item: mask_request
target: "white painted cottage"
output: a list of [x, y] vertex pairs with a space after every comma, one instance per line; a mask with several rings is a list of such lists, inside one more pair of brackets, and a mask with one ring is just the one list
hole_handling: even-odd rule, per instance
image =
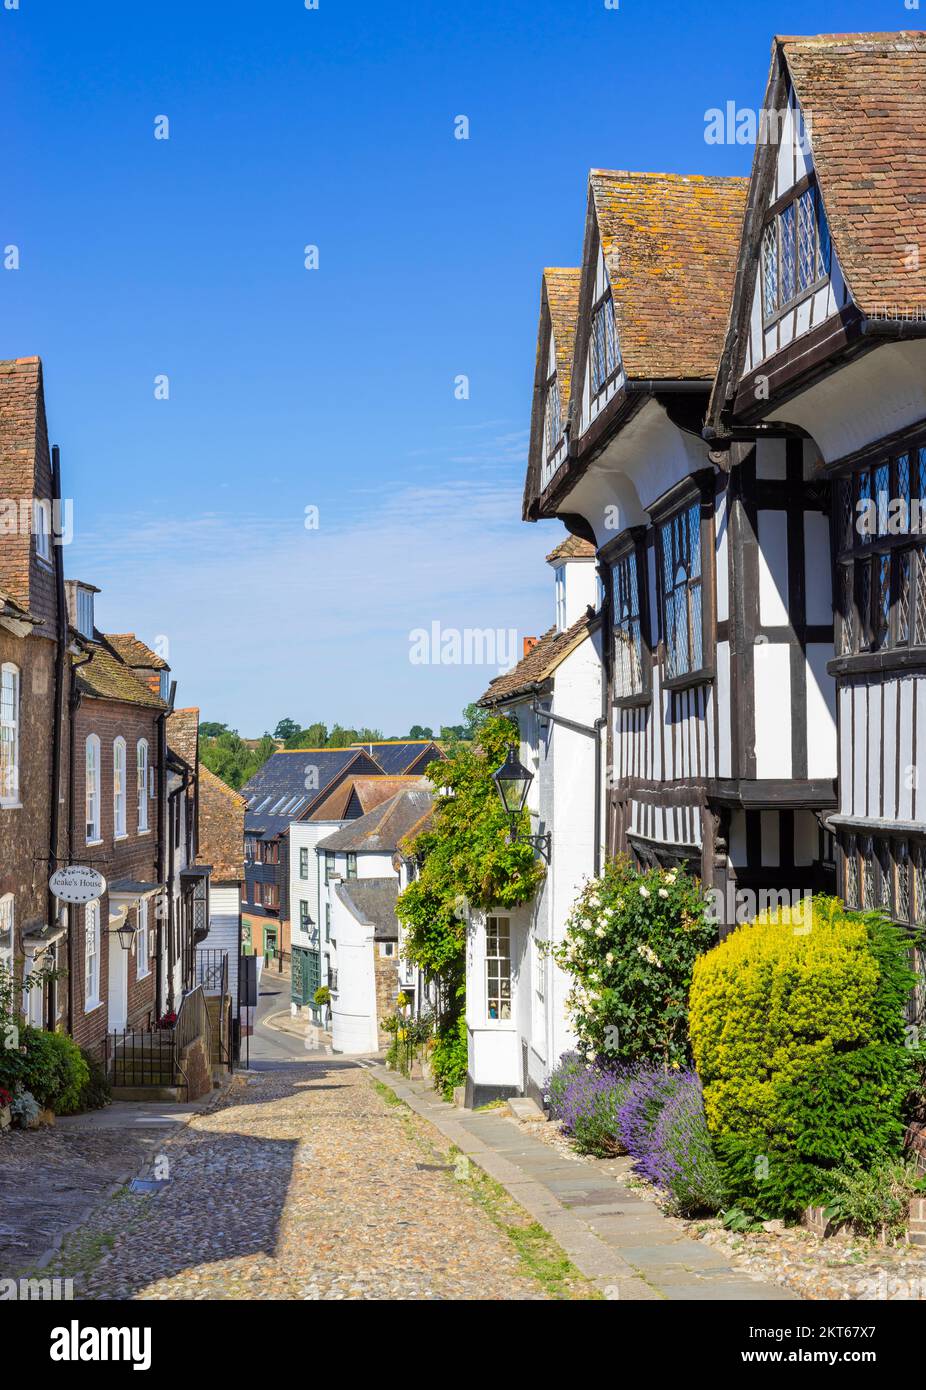
[[562, 940], [573, 902], [584, 879], [597, 873], [603, 863], [606, 787], [602, 708], [601, 622], [596, 610], [598, 589], [594, 547], [571, 536], [547, 556], [555, 576], [555, 624], [529, 648], [516, 668], [494, 680], [480, 705], [516, 720], [521, 732], [519, 759], [534, 774], [527, 801], [534, 832], [550, 835], [546, 877], [531, 902], [517, 910], [473, 914], [469, 923], [466, 968], [466, 1014], [469, 1055], [466, 1104], [477, 1105], [500, 1095], [529, 1094], [542, 1098], [547, 1076], [560, 1055], [573, 1045], [564, 1003], [570, 982], [549, 956], [549, 946]]

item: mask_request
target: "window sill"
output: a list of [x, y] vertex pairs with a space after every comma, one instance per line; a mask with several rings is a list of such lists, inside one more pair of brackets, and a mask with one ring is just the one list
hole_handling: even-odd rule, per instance
[[102, 837], [97, 839], [89, 840], [85, 840], [85, 848], [89, 848], [101, 846], [103, 843]]
[[670, 691], [678, 691], [712, 683], [715, 678], [715, 671], [711, 668], [702, 668], [697, 671], [689, 672], [669, 678], [663, 678], [662, 687]]
[[912, 648], [897, 648], [874, 652], [866, 652], [844, 655], [830, 660], [827, 664], [827, 673], [835, 676], [909, 670], [926, 670], [926, 646]]
[[126, 840], [130, 838], [128, 833], [119, 833], [114, 835], [114, 842], [121, 842]]
[[651, 691], [642, 691], [637, 693], [615, 697], [613, 703], [616, 708], [625, 709], [644, 707], [648, 706], [651, 701]]
[[14, 802], [10, 801], [0, 801], [0, 810], [17, 810], [23, 808], [23, 803], [18, 801]]
[[85, 1015], [93, 1012], [102, 1007], [102, 1000], [97, 999], [85, 1001], [84, 1010]]
[[151, 832], [150, 826], [143, 829], [139, 828], [136, 833], [138, 837], [148, 836]]

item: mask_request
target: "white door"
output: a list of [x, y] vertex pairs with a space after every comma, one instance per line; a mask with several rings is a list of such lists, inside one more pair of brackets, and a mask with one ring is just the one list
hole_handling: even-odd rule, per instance
[[129, 953], [122, 946], [118, 935], [113, 932], [108, 936], [109, 954], [108, 981], [108, 1032], [118, 1032], [125, 1029], [127, 1021], [127, 998], [128, 964]]

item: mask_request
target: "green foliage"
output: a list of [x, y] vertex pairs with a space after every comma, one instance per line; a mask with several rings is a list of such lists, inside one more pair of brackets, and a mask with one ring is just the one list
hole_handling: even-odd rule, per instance
[[909, 944], [901, 931], [880, 915], [848, 912], [838, 900], [816, 896], [811, 908], [785, 909], [738, 930], [696, 963], [691, 993], [690, 1030], [695, 1060], [704, 1088], [705, 1110], [717, 1157], [740, 1208], [763, 1217], [791, 1217], [825, 1197], [832, 1171], [849, 1158], [868, 1168], [900, 1149], [904, 1106], [916, 1073], [904, 1042], [904, 1004], [915, 981], [908, 964]]
[[25, 1069], [22, 1079], [25, 1088], [33, 1094], [39, 1104], [60, 1114], [70, 1114], [79, 1109], [82, 1091], [90, 1081], [89, 1069], [79, 1047], [68, 1035], [28, 1027], [23, 1030], [22, 1041], [25, 1052]]
[[[249, 746], [236, 731], [229, 730], [224, 726], [200, 725], [200, 759], [211, 771], [229, 786], [237, 790], [254, 775], [277, 749], [277, 745], [268, 733], [263, 736], [256, 747]], [[221, 732], [215, 735], [204, 735], [203, 730], [207, 727], [219, 727]]]
[[274, 737], [285, 742], [293, 737], [300, 732], [300, 727], [295, 721], [290, 718], [282, 718], [277, 724], [274, 730]]
[[688, 994], [694, 961], [716, 941], [716, 932], [708, 918], [698, 882], [680, 870], [636, 870], [627, 858], [617, 858], [608, 862], [601, 877], [586, 884], [574, 905], [562, 943], [553, 950], [553, 957], [574, 982], [565, 1002], [583, 1055], [612, 1062], [658, 1061], [664, 1065], [684, 1065], [689, 1059], [687, 1036]]
[[313, 998], [314, 1004], [319, 1007], [324, 1007], [329, 1005], [331, 997], [328, 985], [321, 985], [315, 992]]
[[919, 1175], [915, 1164], [892, 1158], [878, 1160], [869, 1170], [852, 1158], [829, 1175], [829, 1197], [827, 1203], [827, 1216], [831, 1219], [850, 1222], [861, 1235], [888, 1243], [902, 1241], [906, 1234], [909, 1204], [911, 1199], [926, 1190], [926, 1179]]
[[[427, 774], [435, 788], [448, 794], [435, 796], [434, 824], [404, 850], [420, 859], [420, 874], [399, 897], [396, 911], [406, 930], [406, 955], [431, 975], [462, 979], [467, 904], [476, 909], [512, 908], [529, 900], [542, 879], [544, 870], [530, 845], [509, 842], [509, 823], [492, 780], [492, 773], [503, 762], [510, 744], [518, 739], [517, 727], [507, 718], [494, 717], [483, 722], [478, 746], [460, 744], [446, 761], [431, 763]], [[524, 812], [519, 829], [529, 832], [529, 817]]]
[[465, 1016], [461, 1013], [452, 1023], [438, 1034], [430, 1055], [430, 1062], [436, 1087], [445, 1100], [451, 1100], [454, 1088], [465, 1083], [468, 1063]]
[[[81, 1048], [81, 1055], [88, 1069], [88, 1077], [81, 1090], [77, 1110], [82, 1111], [102, 1108], [111, 1102], [111, 1086], [105, 1069], [99, 1057]], [[59, 1113], [71, 1113], [62, 1111]]]

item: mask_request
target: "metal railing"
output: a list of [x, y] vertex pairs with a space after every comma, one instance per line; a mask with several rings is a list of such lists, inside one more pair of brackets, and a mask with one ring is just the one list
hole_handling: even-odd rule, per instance
[[192, 983], [194, 987], [201, 986], [207, 994], [219, 994], [225, 996], [228, 992], [228, 952], [211, 948], [202, 948], [195, 951], [193, 975]]
[[113, 1086], [127, 1088], [172, 1087], [176, 1081], [176, 1060], [173, 1035], [170, 1029], [143, 1032], [126, 1029], [107, 1034], [101, 1045], [102, 1062]]

